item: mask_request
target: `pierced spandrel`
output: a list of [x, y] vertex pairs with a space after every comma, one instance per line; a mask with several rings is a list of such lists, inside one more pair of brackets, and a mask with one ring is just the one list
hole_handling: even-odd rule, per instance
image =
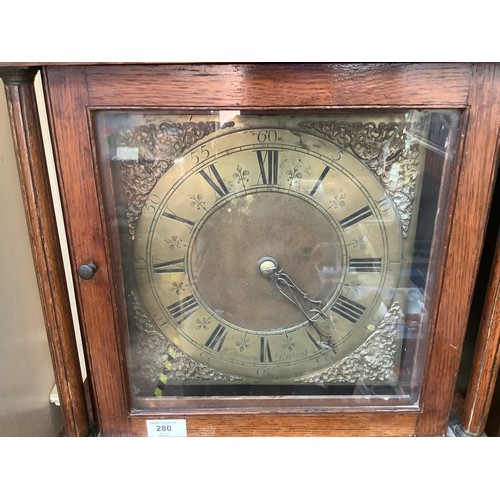
[[[187, 122], [183, 123], [163, 122], [122, 129], [116, 135], [117, 148], [136, 148], [138, 151], [136, 156], [137, 160], [124, 159], [116, 157], [113, 161], [118, 162], [121, 172], [122, 187], [128, 228], [131, 239], [135, 239], [135, 228], [149, 195], [158, 181], [174, 164], [175, 159], [183, 155], [186, 150], [208, 135], [215, 132], [221, 128], [219, 122], [212, 121], [204, 122]], [[229, 122], [224, 124], [222, 128], [232, 127], [235, 123]]]
[[295, 383], [313, 383], [322, 385], [332, 383], [347, 383], [351, 384], [380, 382], [395, 383], [395, 363], [397, 346], [396, 340], [402, 315], [402, 309], [397, 301], [391, 305], [384, 318], [376, 329], [363, 344], [347, 356], [327, 369], [315, 374], [295, 379]]
[[241, 380], [241, 378], [225, 374], [192, 359], [186, 355], [174, 344], [165, 338], [163, 334], [158, 331], [149, 317], [143, 310], [134, 292], [131, 292], [128, 297], [130, 310], [133, 317], [134, 328], [131, 332], [132, 369], [136, 383], [140, 390], [142, 395], [152, 395], [162, 383], [177, 383], [187, 381], [198, 381], [231, 382]]
[[407, 238], [411, 220], [413, 203], [417, 182], [420, 151], [419, 136], [421, 130], [424, 126], [422, 120], [416, 123], [406, 122], [394, 122], [386, 123], [321, 121], [303, 121], [298, 125], [302, 128], [318, 132], [342, 147], [350, 151], [376, 174], [398, 210], [401, 220], [403, 238]]

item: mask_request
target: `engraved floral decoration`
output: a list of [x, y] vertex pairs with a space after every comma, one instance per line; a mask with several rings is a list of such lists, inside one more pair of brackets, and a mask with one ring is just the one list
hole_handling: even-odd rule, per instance
[[286, 179], [289, 184], [289, 189], [294, 189], [300, 192], [301, 181], [304, 177], [304, 174], [307, 178], [310, 172], [310, 166], [305, 165], [300, 158], [298, 159], [294, 159], [291, 163], [286, 159], [282, 162], [281, 167], [285, 169]]
[[333, 208], [334, 209], [345, 206], [345, 203], [346, 193], [342, 192], [334, 194], [331, 198], [328, 208], [328, 210], [329, 210]]
[[188, 245], [181, 239], [178, 236], [174, 235], [169, 237], [169, 238], [164, 240], [165, 242], [169, 247], [171, 251], [172, 251], [179, 248], [186, 248]]
[[242, 352], [247, 348], [249, 347], [250, 343], [248, 337], [247, 339], [247, 335], [245, 335], [245, 337], [243, 339], [239, 340], [236, 341], [235, 344], [239, 349], [240, 352]]
[[190, 284], [178, 283], [174, 281], [172, 283], [172, 287], [168, 290], [174, 292], [178, 295], [179, 295], [186, 289], [191, 286]]
[[211, 323], [211, 318], [209, 317], [204, 317], [200, 319], [197, 319], [196, 321], [196, 325], [195, 329], [197, 330], [201, 330], [201, 329], [205, 330], [209, 328], [209, 326]]
[[197, 210], [201, 210], [208, 211], [206, 207], [205, 208], [206, 203], [207, 202], [203, 200], [203, 195], [201, 194], [193, 195], [195, 194], [190, 194], [189, 197], [191, 200], [190, 205], [193, 209], [195, 206]]
[[365, 286], [361, 285], [357, 282], [355, 282], [347, 286], [349, 287], [349, 291], [350, 295], [354, 298], [361, 298], [367, 295], [369, 290], [369, 288]]
[[292, 341], [288, 335], [287, 334], [283, 340], [282, 348], [287, 350], [291, 352], [296, 345], [296, 343]]
[[366, 235], [362, 234], [360, 234], [350, 242], [347, 246], [353, 246], [354, 248], [358, 248], [363, 250], [366, 249], [368, 243], [368, 239]]
[[[147, 395], [155, 394], [161, 396], [158, 387], [165, 387], [169, 380], [184, 381], [189, 380], [230, 382], [240, 380], [240, 378], [221, 373], [216, 370], [194, 360], [185, 355], [181, 350], [160, 333], [147, 314], [143, 312], [142, 307], [134, 292], [131, 292], [128, 297], [131, 325], [134, 331], [131, 337], [131, 369], [139, 391], [143, 392]], [[202, 324], [197, 326], [204, 328]]]
[[286, 171], [287, 179], [290, 184], [300, 181], [301, 178], [302, 180], [303, 175], [300, 171], [300, 167], [298, 166], [294, 166], [293, 170], [288, 170]]
[[415, 195], [416, 180], [418, 175], [417, 168], [419, 157], [419, 143], [418, 138], [424, 123], [394, 122], [387, 123], [361, 122], [314, 121], [305, 121], [300, 123], [301, 128], [312, 130], [320, 133], [340, 146], [350, 151], [376, 174], [397, 208], [401, 218], [403, 237], [407, 237], [412, 213], [412, 206]]
[[384, 318], [377, 328], [360, 347], [344, 358], [327, 369], [313, 375], [294, 379], [298, 383], [313, 383], [317, 384], [340, 383], [348, 383], [352, 384], [359, 383], [380, 382], [391, 383], [395, 381], [394, 370], [395, 370], [396, 338], [402, 313], [399, 303], [395, 301], [387, 312]]
[[[134, 147], [138, 149], [138, 160], [124, 160], [116, 157], [112, 160], [120, 164], [124, 201], [126, 205], [125, 213], [131, 239], [135, 238], [135, 227], [147, 198], [158, 181], [164, 173], [172, 167], [175, 159], [180, 157], [186, 150], [203, 138], [219, 129], [219, 123], [215, 121], [175, 123], [166, 121], [158, 124], [154, 123], [118, 130], [116, 137], [116, 146]], [[233, 122], [226, 122], [222, 128], [235, 126]]]
[[237, 166], [237, 170], [233, 175], [233, 179], [235, 179], [238, 184], [242, 184], [243, 188], [245, 189], [247, 181], [248, 183], [249, 181], [248, 176], [250, 175], [250, 171], [246, 169], [244, 169], [239, 165]]

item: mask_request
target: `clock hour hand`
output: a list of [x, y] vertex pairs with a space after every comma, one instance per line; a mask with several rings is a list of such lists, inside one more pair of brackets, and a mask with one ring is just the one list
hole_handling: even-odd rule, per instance
[[328, 317], [322, 312], [322, 300], [312, 300], [283, 270], [279, 268], [277, 261], [272, 257], [262, 257], [258, 263], [259, 269], [261, 273], [275, 283], [280, 293], [297, 307], [307, 319], [312, 327], [316, 330], [320, 337], [320, 343], [325, 347], [333, 349], [333, 342], [331, 336], [326, 334], [320, 330], [317, 324], [318, 319], [321, 317], [328, 321]]

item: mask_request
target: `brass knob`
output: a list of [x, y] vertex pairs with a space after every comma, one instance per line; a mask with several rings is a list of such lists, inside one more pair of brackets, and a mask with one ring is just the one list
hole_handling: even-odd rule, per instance
[[93, 262], [88, 262], [88, 263], [80, 265], [77, 272], [80, 277], [81, 278], [85, 280], [91, 280], [97, 270], [97, 265]]

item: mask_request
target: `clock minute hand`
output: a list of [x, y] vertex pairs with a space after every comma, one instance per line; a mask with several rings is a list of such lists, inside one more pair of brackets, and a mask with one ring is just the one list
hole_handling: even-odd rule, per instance
[[[333, 343], [331, 337], [320, 330], [316, 324], [317, 320], [322, 317], [328, 321], [327, 317], [321, 310], [323, 305], [321, 300], [313, 300], [281, 269], [279, 269], [277, 261], [272, 257], [264, 257], [259, 260], [259, 269], [263, 275], [268, 277], [271, 281], [275, 283], [280, 293], [297, 307], [307, 319], [317, 332], [322, 340], [325, 347], [333, 348]], [[309, 306], [307, 312], [299, 298]]]

